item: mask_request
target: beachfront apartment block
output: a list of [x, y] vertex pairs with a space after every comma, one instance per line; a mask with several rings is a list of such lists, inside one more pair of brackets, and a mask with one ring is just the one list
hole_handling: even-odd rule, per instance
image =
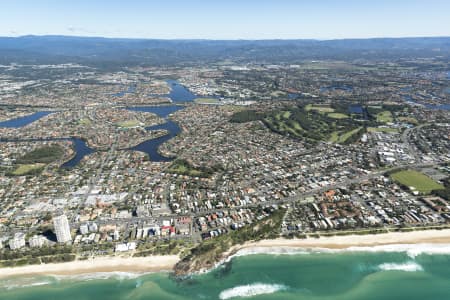
[[71, 235], [70, 228], [67, 217], [65, 215], [61, 215], [53, 218], [54, 228], [58, 243], [66, 243], [72, 240]]
[[30, 247], [32, 248], [36, 248], [43, 247], [43, 246], [48, 244], [48, 241], [46, 237], [42, 235], [33, 235], [28, 241]]
[[14, 250], [19, 249], [25, 246], [25, 235], [26, 234], [18, 232], [20, 233], [15, 233], [14, 237], [10, 240], [9, 241], [9, 246], [11, 250]]

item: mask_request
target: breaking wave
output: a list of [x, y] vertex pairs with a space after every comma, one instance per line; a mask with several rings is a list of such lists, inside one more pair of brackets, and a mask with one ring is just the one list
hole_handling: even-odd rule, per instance
[[304, 254], [327, 253], [363, 252], [389, 252], [398, 253], [402, 252], [407, 254], [409, 257], [414, 258], [422, 254], [432, 255], [441, 254], [443, 255], [450, 254], [450, 244], [391, 244], [392, 245], [369, 246], [371, 247], [361, 246], [355, 246], [339, 249], [308, 247], [283, 246], [277, 247], [276, 246], [270, 247], [252, 247], [241, 249], [234, 254], [227, 258], [227, 260], [235, 257], [259, 254], [278, 255], [295, 255]]
[[311, 254], [312, 252], [307, 250], [303, 248], [287, 247], [252, 247], [250, 248], [245, 248], [240, 250], [235, 254], [232, 256], [235, 257], [261, 254], [274, 255], [292, 255], [307, 254]]
[[287, 286], [279, 284], [272, 284], [256, 283], [251, 284], [239, 286], [224, 290], [219, 294], [219, 298], [223, 300], [227, 299], [231, 299], [237, 297], [250, 297], [258, 295], [267, 294], [271, 294], [279, 291], [288, 290]]
[[115, 279], [121, 281], [125, 280], [134, 279], [151, 273], [149, 272], [142, 273], [122, 272], [98, 272], [94, 273], [89, 273], [74, 275], [55, 275], [54, 277], [60, 280], [66, 280], [85, 281], [96, 280]]
[[196, 274], [205, 274], [218, 268], [224, 264], [229, 262], [234, 258], [238, 257], [262, 254], [273, 255], [304, 255], [322, 253], [335, 253], [358, 252], [370, 252], [368, 253], [381, 252], [406, 253], [406, 255], [413, 259], [422, 254], [431, 255], [435, 255], [439, 254], [444, 255], [450, 255], [450, 244], [391, 244], [391, 245], [369, 246], [356, 246], [340, 249], [294, 246], [288, 246], [256, 247], [258, 246], [252, 247], [244, 248], [216, 263], [214, 267], [210, 269], [201, 270]]
[[395, 245], [387, 245], [367, 247], [350, 247], [342, 251], [361, 252], [402, 252], [407, 254], [410, 258], [414, 258], [422, 254], [432, 255], [441, 254], [443, 255], [450, 254], [450, 244], [399, 244]]
[[406, 263], [385, 263], [378, 266], [378, 269], [384, 271], [390, 271], [394, 270], [397, 271], [414, 272], [423, 271], [423, 270], [422, 266], [414, 262], [408, 262]]
[[52, 283], [51, 281], [47, 280], [40, 280], [36, 281], [35, 279], [31, 278], [30, 279], [26, 278], [24, 279], [6, 280], [1, 283], [0, 285], [0, 289], [4, 289], [8, 290], [20, 288], [26, 288], [40, 286], [48, 285]]

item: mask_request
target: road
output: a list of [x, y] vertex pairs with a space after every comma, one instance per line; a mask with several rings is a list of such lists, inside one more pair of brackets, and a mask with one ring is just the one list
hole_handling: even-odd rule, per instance
[[[367, 174], [350, 178], [324, 186], [312, 189], [305, 192], [294, 195], [281, 199], [275, 199], [263, 202], [253, 203], [226, 208], [205, 210], [182, 215], [176, 214], [170, 214], [158, 216], [139, 217], [135, 217], [120, 219], [97, 220], [98, 225], [109, 224], [115, 224], [121, 226], [126, 226], [142, 224], [149, 224], [169, 219], [175, 219], [181, 216], [191, 217], [194, 222], [195, 218], [229, 209], [237, 210], [243, 208], [254, 208], [259, 206], [284, 205], [299, 202], [307, 203], [307, 198], [327, 191], [333, 189], [346, 187], [376, 178], [388, 172], [399, 169], [408, 168], [417, 169], [425, 167], [434, 167], [436, 164], [425, 163], [419, 164], [411, 162], [384, 169], [377, 170]], [[430, 124], [423, 124], [416, 127], [407, 129], [401, 134], [401, 139], [408, 148], [409, 152], [415, 157], [415, 161], [420, 161], [420, 158], [411, 144], [409, 138], [410, 133], [414, 130], [418, 130], [423, 127]], [[96, 175], [91, 179], [88, 190], [85, 195], [86, 200], [92, 193], [92, 189], [96, 184], [101, 174], [105, 162], [109, 161], [111, 154], [115, 149], [117, 140], [115, 141], [98, 170]], [[132, 190], [128, 192], [130, 197], [135, 194], [136, 190]], [[81, 224], [75, 221], [70, 225], [76, 227]], [[198, 233], [194, 233], [192, 238], [198, 238]], [[155, 178], [161, 175], [155, 174]]]

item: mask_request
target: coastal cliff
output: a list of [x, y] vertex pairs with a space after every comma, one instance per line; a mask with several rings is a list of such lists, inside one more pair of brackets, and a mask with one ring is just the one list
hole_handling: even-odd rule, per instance
[[223, 261], [237, 251], [234, 246], [241, 245], [249, 241], [257, 241], [265, 239], [274, 239], [279, 237], [282, 219], [285, 213], [285, 209], [273, 210], [269, 216], [253, 224], [248, 225], [240, 229], [213, 239], [204, 242], [191, 249], [189, 254], [177, 263], [174, 268], [174, 275], [180, 277], [195, 273], [203, 272], [215, 267], [219, 263]]

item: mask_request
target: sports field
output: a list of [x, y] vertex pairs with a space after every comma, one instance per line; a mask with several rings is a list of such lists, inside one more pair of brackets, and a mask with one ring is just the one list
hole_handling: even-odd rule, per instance
[[419, 172], [412, 170], [404, 170], [406, 171], [401, 171], [391, 174], [391, 178], [395, 181], [399, 183], [408, 187], [412, 187], [416, 190], [421, 193], [429, 193], [433, 190], [440, 189], [445, 189], [442, 185], [436, 182], [429, 177]]

